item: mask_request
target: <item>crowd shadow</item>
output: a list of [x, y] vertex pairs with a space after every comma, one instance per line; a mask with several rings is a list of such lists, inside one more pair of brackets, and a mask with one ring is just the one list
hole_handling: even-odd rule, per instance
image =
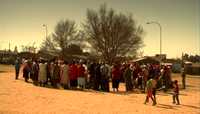
[[157, 95], [164, 96], [169, 96], [173, 93], [166, 92], [165, 93], [163, 92], [157, 92]]
[[[91, 88], [83, 88], [85, 89], [79, 88], [73, 89], [69, 88], [65, 89], [61, 86], [56, 87], [56, 88], [54, 87], [49, 83], [44, 86], [40, 86], [39, 84], [36, 85], [32, 83], [34, 82], [31, 81], [25, 82], [23, 78], [20, 78], [17, 80], [22, 81], [28, 84], [32, 84], [34, 85], [32, 86], [38, 87], [52, 89], [57, 90], [72, 91], [86, 92], [91, 93], [105, 94], [108, 93], [119, 95], [123, 95], [138, 94], [145, 94], [145, 93], [139, 90], [133, 89], [135, 90], [131, 91], [126, 92], [128, 91], [123, 91], [123, 90], [115, 92], [113, 91], [106, 92], [106, 91], [99, 90], [95, 90]], [[111, 88], [110, 90], [112, 90]]]
[[174, 105], [161, 104], [157, 104], [156, 107], [159, 108], [169, 109], [173, 109], [178, 110], [176, 108], [180, 107], [181, 106], [182, 106], [195, 109], [200, 109], [200, 107], [199, 106], [187, 105], [186, 104]]
[[[196, 86], [187, 84], [186, 87], [198, 87]], [[181, 89], [185, 90], [182, 88], [181, 88]]]
[[0, 71], [0, 73], [5, 73], [9, 71], [7, 71]]
[[181, 104], [181, 106], [183, 106], [196, 109], [200, 109], [200, 107], [198, 106], [189, 105]]
[[178, 107], [176, 106], [175, 106], [164, 104], [157, 104], [156, 107], [158, 108], [162, 108], [167, 109], [178, 110], [176, 108]]
[[113, 94], [122, 95], [129, 95], [135, 93], [134, 91], [126, 92], [128, 91], [117, 91], [119, 92], [110, 91], [109, 93]]

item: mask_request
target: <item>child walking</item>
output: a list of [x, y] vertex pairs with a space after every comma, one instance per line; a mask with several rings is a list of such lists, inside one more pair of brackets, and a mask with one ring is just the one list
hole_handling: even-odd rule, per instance
[[179, 92], [178, 81], [176, 79], [173, 84], [173, 104], [177, 103], [175, 104], [180, 105], [179, 98]]
[[152, 106], [153, 104], [153, 106], [156, 105], [156, 102], [154, 98], [153, 97], [153, 79], [150, 79], [148, 80], [146, 86], [147, 84], [146, 88], [147, 86], [147, 94], [146, 99], [144, 103], [145, 104], [150, 101], [149, 100], [150, 97], [153, 102]]

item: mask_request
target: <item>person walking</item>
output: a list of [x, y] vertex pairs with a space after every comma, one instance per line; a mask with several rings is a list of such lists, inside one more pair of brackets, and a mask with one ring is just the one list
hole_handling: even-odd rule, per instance
[[173, 104], [177, 103], [175, 104], [180, 105], [179, 96], [179, 90], [178, 81], [176, 79], [173, 84], [173, 88], [174, 86], [173, 91], [173, 95], [172, 96], [173, 100]]
[[156, 105], [157, 104], [156, 97], [157, 83], [159, 77], [157, 76], [155, 77], [153, 77], [155, 78], [151, 80], [152, 82], [152, 93], [154, 101], [153, 103], [155, 103], [152, 105]]
[[145, 104], [150, 101], [149, 100], [150, 97], [153, 103], [152, 105], [154, 105], [152, 106], [156, 105], [155, 99], [153, 97], [153, 79], [152, 78], [148, 80], [146, 85], [147, 89], [146, 87], [147, 91], [147, 93], [146, 98], [144, 104]]

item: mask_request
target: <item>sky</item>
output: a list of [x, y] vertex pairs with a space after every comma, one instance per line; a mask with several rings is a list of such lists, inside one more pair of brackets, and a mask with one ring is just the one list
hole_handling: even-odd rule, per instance
[[127, 14], [131, 13], [136, 21], [138, 25], [143, 26], [145, 33], [143, 40], [144, 42], [144, 47], [139, 50], [139, 51], [143, 52], [143, 55], [152, 55], [159, 54], [160, 50], [160, 30], [158, 25], [154, 24], [145, 24], [148, 22], [154, 21], [160, 23], [162, 30], [162, 53], [167, 54], [167, 57], [174, 58], [181, 57], [182, 52], [190, 54], [200, 54], [200, 0], [0, 0], [0, 50], [9, 49], [9, 41], [11, 46], [12, 51], [16, 45], [20, 51], [21, 45], [33, 45], [35, 42], [35, 46], [40, 47], [41, 43], [45, 38], [45, 28], [41, 25], [46, 24], [48, 29], [48, 34], [51, 34], [53, 32], [57, 22], [61, 20], [66, 19], [74, 20], [78, 27], [85, 22], [86, 18], [86, 14], [87, 8], [97, 10], [99, 9], [100, 5], [106, 3], [108, 7], [122, 13]]

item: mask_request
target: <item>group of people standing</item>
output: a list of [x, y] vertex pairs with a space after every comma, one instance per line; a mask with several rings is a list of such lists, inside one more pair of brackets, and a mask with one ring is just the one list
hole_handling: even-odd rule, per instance
[[24, 62], [23, 69], [23, 77], [24, 77], [26, 82], [28, 82], [29, 78], [32, 79], [34, 85], [44, 86], [49, 85], [49, 83], [55, 88], [56, 88], [60, 85], [64, 88], [66, 89], [71, 88], [75, 88], [78, 86], [81, 88], [85, 88], [86, 78], [86, 67], [82, 64], [84, 63], [77, 63], [73, 62], [69, 64], [67, 62], [63, 61], [51, 61], [47, 62], [42, 60], [40, 61], [29, 61], [25, 60]]
[[[97, 91], [103, 91], [108, 92], [110, 91], [109, 82], [112, 81], [112, 87], [114, 92], [119, 90], [119, 82], [125, 82], [126, 92], [131, 91], [135, 89], [139, 89], [143, 92], [147, 91], [147, 96], [145, 102], [146, 104], [150, 97], [153, 101], [153, 105], [157, 104], [156, 103], [156, 89], [160, 88], [166, 90], [173, 86], [171, 78], [171, 71], [170, 67], [150, 64], [146, 65], [140, 65], [137, 63], [127, 63], [119, 64], [121, 63], [116, 63], [111, 66], [105, 63], [92, 62], [90, 63], [80, 61], [79, 63], [74, 61], [70, 63], [62, 60], [57, 60], [47, 61], [39, 60], [41, 61], [36, 60], [32, 61], [25, 60], [23, 66], [23, 76], [26, 82], [28, 82], [29, 78], [32, 79], [34, 85], [45, 86], [50, 84], [52, 87], [57, 88], [61, 85], [65, 89], [78, 89], [76, 88], [85, 89], [93, 89]], [[20, 63], [18, 59], [17, 59], [15, 67], [16, 69], [16, 78], [17, 80], [19, 75]], [[177, 98], [176, 96], [172, 98]]]

